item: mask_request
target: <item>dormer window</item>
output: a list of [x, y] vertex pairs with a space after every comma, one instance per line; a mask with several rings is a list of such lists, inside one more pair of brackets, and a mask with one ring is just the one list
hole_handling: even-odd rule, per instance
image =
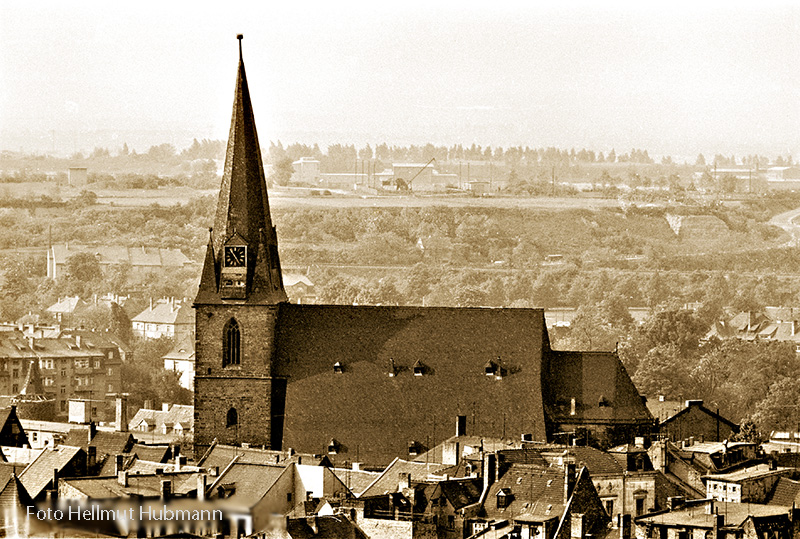
[[418, 442], [413, 440], [408, 442], [408, 452], [409, 456], [413, 456], [414, 457], [420, 454], [421, 450], [421, 444]]
[[414, 376], [422, 376], [427, 373], [427, 369], [426, 367], [421, 361], [417, 360], [414, 364], [413, 366], [413, 370]]
[[391, 377], [395, 377], [397, 374], [397, 368], [393, 358], [390, 358], [389, 361], [388, 376]]
[[604, 397], [606, 396], [601, 395], [598, 402], [598, 406], [601, 407], [608, 407], [609, 405], [609, 401]]
[[340, 445], [338, 441], [332, 438], [329, 442], [327, 448], [327, 450], [328, 454], [332, 454], [334, 455], [338, 453], [340, 449]]
[[513, 495], [510, 489], [504, 488], [497, 491], [497, 508], [505, 508], [509, 506], [513, 498]]
[[495, 377], [495, 379], [500, 380], [502, 379], [505, 372], [502, 366], [501, 358], [498, 356], [496, 360], [491, 360], [487, 362], [484, 366], [484, 372], [486, 376], [491, 377]]
[[338, 374], [342, 374], [344, 371], [342, 364], [338, 361], [334, 363], [333, 368], [334, 373]]

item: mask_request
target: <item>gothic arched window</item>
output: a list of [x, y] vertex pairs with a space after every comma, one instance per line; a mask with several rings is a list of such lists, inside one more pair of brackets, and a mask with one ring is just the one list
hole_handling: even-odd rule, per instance
[[226, 324], [223, 331], [223, 367], [234, 365], [239, 365], [241, 357], [240, 350], [241, 339], [239, 326], [235, 319], [231, 318]]
[[226, 417], [226, 429], [238, 425], [238, 414], [236, 409], [232, 407], [228, 411]]

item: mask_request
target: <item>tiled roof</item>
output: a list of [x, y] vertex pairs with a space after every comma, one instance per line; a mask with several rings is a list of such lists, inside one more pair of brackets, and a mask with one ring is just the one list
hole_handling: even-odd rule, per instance
[[381, 474], [377, 472], [339, 468], [332, 468], [331, 470], [339, 479], [356, 497], [360, 497], [364, 490], [372, 484]]
[[724, 503], [718, 502], [718, 513], [710, 514], [703, 505], [693, 504], [688, 504], [676, 510], [648, 516], [643, 516], [636, 519], [636, 523], [651, 523], [656, 525], [702, 527], [712, 529], [716, 515], [724, 515], [724, 526], [740, 527], [750, 516], [758, 517], [775, 516], [788, 516], [789, 507], [773, 505], [728, 502]]
[[79, 447], [86, 449], [91, 445], [95, 447], [98, 457], [104, 454], [112, 456], [118, 454], [129, 453], [134, 443], [134, 439], [132, 433], [124, 432], [98, 430], [89, 443], [88, 437], [88, 429], [80, 428], [73, 428], [67, 435], [63, 444]]
[[172, 349], [161, 358], [163, 359], [193, 361], [195, 360], [195, 340], [193, 336], [184, 333], [176, 342]]
[[660, 421], [663, 421], [673, 416], [684, 408], [685, 401], [662, 400], [654, 399], [648, 399], [646, 404], [648, 409], [654, 418]]
[[[262, 499], [278, 478], [287, 469], [282, 466], [243, 463], [235, 462], [223, 471], [213, 484], [208, 486], [211, 493], [209, 497], [214, 497], [215, 505], [224, 508], [249, 509]], [[229, 492], [224, 499], [220, 499], [215, 491], [218, 486], [222, 486]]]
[[166, 480], [172, 481], [172, 492], [177, 495], [183, 495], [197, 488], [196, 472], [164, 472], [166, 473], [144, 475], [127, 473], [127, 486], [122, 485], [117, 476], [70, 478], [62, 480], [67, 484], [92, 499], [113, 499], [132, 496], [153, 497], [159, 497], [161, 493], [161, 481]]
[[297, 285], [298, 283], [302, 283], [308, 287], [313, 287], [314, 285], [312, 281], [306, 276], [302, 274], [294, 273], [283, 273], [283, 282], [285, 287], [289, 287]]
[[[367, 539], [368, 536], [357, 527], [353, 522], [341, 515], [332, 515], [315, 517], [312, 521], [316, 528], [314, 530], [309, 524], [309, 520], [305, 518], [293, 519], [289, 519], [287, 525], [286, 535], [278, 535], [282, 539]], [[273, 539], [269, 532], [267, 532], [266, 539]]]
[[562, 465], [565, 457], [571, 458], [578, 467], [586, 467], [591, 475], [622, 474], [624, 469], [617, 459], [612, 455], [597, 448], [585, 446], [571, 446], [566, 449], [564, 445], [548, 444], [532, 444], [523, 450], [511, 450], [498, 452], [505, 463], [516, 463], [535, 464], [535, 458], [522, 455], [526, 453], [536, 452], [547, 462]]
[[180, 302], [168, 300], [159, 300], [131, 319], [134, 322], [139, 322], [159, 324], [193, 324], [193, 310], [187, 305], [182, 305]]
[[[564, 491], [565, 472], [563, 468], [532, 465], [514, 464], [500, 479], [490, 486], [484, 504], [484, 510], [487, 518], [497, 520], [511, 519], [525, 515], [525, 520], [536, 521], [544, 521], [560, 518], [565, 508]], [[510, 502], [506, 508], [499, 507], [497, 502], [498, 494], [501, 490], [507, 496], [511, 497]]]
[[[543, 310], [531, 309], [429, 308], [409, 307], [366, 307], [282, 304], [278, 315], [276, 376], [289, 376], [283, 446], [320, 453], [332, 438], [341, 443], [343, 451], [371, 464], [389, 463], [393, 457], [407, 455], [409, 441], [435, 445], [450, 435], [450, 426], [458, 415], [476, 414], [475, 431], [490, 437], [502, 437], [503, 419], [498, 410], [506, 412], [510, 432], [533, 432], [538, 440], [546, 437], [540, 385], [542, 348], [546, 347]], [[485, 375], [484, 363], [499, 356], [508, 374], [501, 380]], [[427, 367], [423, 376], [415, 376], [411, 369], [419, 361]], [[394, 361], [397, 376], [389, 376], [390, 359]], [[334, 373], [333, 366], [338, 361], [344, 368], [341, 374]]]
[[429, 464], [402, 460], [398, 458], [393, 461], [383, 472], [380, 476], [376, 478], [370, 486], [362, 492], [361, 496], [366, 497], [386, 494], [398, 491], [399, 477], [399, 473], [407, 473], [411, 475], [411, 482], [422, 482], [427, 480], [429, 475], [441, 467], [439, 464]]
[[701, 404], [694, 403], [689, 406], [685, 407], [674, 415], [662, 421], [661, 424], [663, 426], [667, 425], [694, 411], [699, 411], [707, 415], [717, 421], [723, 423], [736, 432], [739, 430], [739, 425], [734, 423], [717, 413], [710, 410]]
[[173, 404], [168, 411], [140, 408], [129, 422], [129, 429], [135, 431], [137, 426], [143, 422], [149, 425], [154, 425], [158, 432], [165, 424], [171, 427], [179, 423], [183, 426], [184, 430], [192, 430], [194, 422], [193, 405], [185, 405]]
[[101, 245], [93, 246], [73, 244], [67, 245], [53, 245], [52, 250], [56, 264], [65, 264], [70, 256], [80, 253], [88, 253], [96, 255], [101, 265], [110, 265], [127, 263], [133, 266], [182, 267], [192, 262], [179, 250], [154, 247], [130, 247]]
[[520, 448], [523, 443], [519, 441], [506, 439], [464, 435], [465, 436], [453, 436], [440, 443], [431, 450], [420, 455], [413, 459], [415, 462], [434, 462], [443, 463], [444, 449], [446, 444], [459, 443], [459, 459], [464, 454], [477, 453], [481, 447], [486, 452], [493, 452], [502, 450]]
[[77, 296], [72, 297], [67, 297], [60, 299], [54, 304], [45, 309], [49, 312], [54, 313], [70, 314], [74, 312], [80, 303], [85, 303]]
[[207, 468], [217, 467], [221, 470], [227, 466], [236, 458], [238, 463], [242, 463], [284, 466], [291, 463], [318, 465], [324, 459], [318, 455], [290, 453], [286, 451], [267, 450], [252, 447], [248, 448], [218, 444], [214, 444], [206, 454], [199, 460], [198, 465]]
[[[609, 422], [623, 424], [647, 423], [652, 421], [652, 417], [618, 357], [613, 352], [578, 352], [554, 351], [549, 364], [549, 372], [545, 373], [549, 383], [544, 386], [548, 415], [556, 421], [572, 423], [600, 422]], [[575, 399], [575, 415], [571, 414], [571, 399]]]
[[20, 475], [20, 479], [26, 490], [32, 498], [36, 498], [52, 481], [54, 476], [54, 470], [62, 470], [75, 458], [81, 453], [82, 449], [79, 447], [74, 447], [67, 445], [62, 445], [53, 449], [45, 449]]
[[772, 492], [765, 503], [771, 505], [786, 506], [788, 507], [800, 505], [800, 481], [795, 481], [785, 477], [780, 477], [774, 487]]
[[482, 491], [483, 483], [483, 479], [463, 479], [459, 480], [453, 480], [443, 481], [439, 483], [442, 493], [456, 510], [458, 510], [465, 506], [478, 502]]

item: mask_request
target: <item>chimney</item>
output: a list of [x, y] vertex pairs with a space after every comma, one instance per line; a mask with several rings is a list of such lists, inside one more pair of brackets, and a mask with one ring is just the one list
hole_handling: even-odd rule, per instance
[[572, 493], [573, 492], [576, 480], [576, 464], [570, 459], [565, 461], [564, 468], [565, 477], [564, 486], [564, 504], [567, 504]]
[[161, 481], [160, 492], [160, 498], [165, 501], [170, 499], [172, 495], [172, 481], [166, 479]]
[[459, 452], [460, 448], [459, 442], [453, 441], [446, 441], [443, 445], [442, 464], [445, 465], [454, 466], [458, 464], [460, 456]]
[[119, 432], [128, 432], [127, 404], [127, 398], [119, 394], [116, 398], [116, 430]]
[[162, 402], [162, 412], [169, 412], [170, 408], [170, 403], [168, 403], [164, 402], [163, 404]]
[[319, 529], [317, 515], [312, 515], [314, 516], [310, 516], [306, 517], [306, 523], [313, 533], [315, 535], [319, 533]]
[[456, 425], [456, 436], [464, 436], [468, 433], [466, 431], [467, 425], [467, 415], [458, 415]]
[[570, 403], [570, 415], [572, 416], [576, 415], [576, 400], [575, 398], [571, 398]]
[[93, 470], [96, 464], [96, 447], [91, 445], [87, 447], [87, 467], [90, 474], [92, 469]]
[[668, 503], [668, 507], [670, 511], [674, 511], [684, 505], [685, 499], [683, 496], [672, 496], [667, 499]]
[[[88, 436], [87, 443], [91, 443], [92, 440], [96, 434], [96, 425], [94, 421], [90, 421], [89, 425], [88, 426], [87, 434]], [[91, 403], [88, 404], [91, 406]]]
[[791, 329], [792, 327], [791, 333], [792, 335], [796, 335], [797, 333], [797, 324], [796, 320], [792, 320], [791, 325]]
[[659, 402], [664, 402], [665, 400], [665, 396], [663, 395], [659, 395], [658, 398]]
[[627, 514], [619, 514], [617, 516], [617, 520], [620, 536], [619, 534], [619, 539], [631, 539], [631, 515]]
[[58, 485], [59, 471], [56, 467], [53, 470], [53, 489], [57, 491]]
[[352, 470], [355, 471], [360, 471], [361, 469], [361, 463], [359, 462], [353, 462], [352, 465]]
[[127, 472], [125, 471], [119, 471], [117, 475], [118, 484], [121, 486], [126, 487], [128, 486], [128, 479]]
[[124, 456], [120, 454], [116, 454], [118, 455], [115, 455], [115, 475], [119, 476], [119, 472], [123, 471], [124, 460]]
[[82, 344], [82, 340], [81, 335], [76, 335], [75, 338], [76, 345], [79, 349], [80, 348]]
[[411, 482], [411, 474], [406, 472], [400, 472], [398, 475], [398, 492], [401, 492], [406, 489], [410, 488]]
[[585, 539], [585, 514], [572, 513], [571, 518], [570, 535], [571, 539]]
[[144, 401], [143, 408], [147, 410], [152, 410], [153, 408], [153, 401], [149, 399], [147, 399]]
[[709, 499], [706, 504], [705, 507], [705, 514], [707, 514], [711, 515], [715, 514], [715, 503], [714, 499]]
[[486, 453], [483, 457], [482, 468], [483, 486], [485, 490], [495, 482], [497, 478], [496, 476], [497, 472], [497, 461], [496, 454], [492, 453]]
[[712, 535], [712, 539], [723, 539], [727, 535], [722, 530], [725, 524], [725, 518], [724, 514], [716, 514], [714, 517], [713, 530]]
[[203, 473], [199, 473], [196, 478], [197, 482], [197, 501], [205, 501], [205, 493], [207, 486], [207, 476]]
[[152, 297], [150, 297], [149, 306], [149, 310], [152, 311], [153, 309], [153, 302]]

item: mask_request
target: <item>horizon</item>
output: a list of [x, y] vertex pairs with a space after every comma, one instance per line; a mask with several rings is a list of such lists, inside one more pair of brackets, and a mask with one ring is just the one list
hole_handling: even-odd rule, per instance
[[304, 4], [269, 9], [240, 1], [222, 13], [211, 4], [162, 6], [150, 3], [111, 9], [94, 1], [74, 7], [45, 2], [32, 6], [11, 6], [0, 22], [0, 71], [9, 74], [0, 84], [0, 149], [65, 156], [103, 146], [113, 153], [125, 143], [140, 154], [155, 144], [170, 143], [180, 150], [195, 139], [227, 140], [238, 47], [236, 33], [244, 33], [244, 56], [262, 147], [272, 142], [314, 144], [365, 144], [463, 146], [584, 148], [595, 151], [646, 149], [654, 158], [669, 155], [679, 162], [693, 162], [697, 155], [800, 154], [800, 76], [790, 61], [800, 56], [800, 8], [782, 2], [701, 6], [682, 3], [667, 9], [616, 1], [601, 11], [587, 3], [535, 6], [502, 2], [490, 10], [475, 3], [426, 6], [420, 3], [388, 8], [349, 2], [337, 8]]

